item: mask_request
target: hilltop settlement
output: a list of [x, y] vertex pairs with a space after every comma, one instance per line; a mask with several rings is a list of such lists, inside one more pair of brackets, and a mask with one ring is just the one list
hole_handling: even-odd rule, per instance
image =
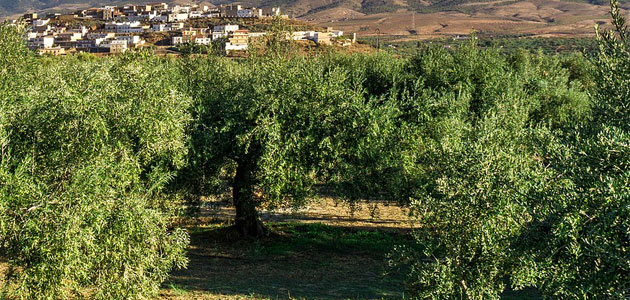
[[[250, 31], [261, 26], [243, 26], [237, 24], [260, 24], [273, 18], [289, 19], [287, 15], [282, 15], [279, 7], [264, 8], [246, 7], [234, 4], [215, 7], [195, 5], [178, 5], [170, 6], [165, 3], [152, 3], [141, 5], [107, 6], [82, 10], [67, 14], [53, 13], [42, 14], [30, 13], [23, 16], [21, 22], [28, 25], [26, 36], [28, 47], [42, 55], [60, 55], [73, 52], [108, 53], [115, 54], [122, 53], [130, 49], [154, 45], [164, 47], [176, 48], [182, 45], [212, 45], [220, 47], [225, 54], [236, 52], [247, 51], [251, 41], [266, 35], [266, 31]], [[344, 38], [342, 31], [327, 28], [323, 30], [304, 30], [287, 32], [287, 39], [310, 41], [322, 45], [329, 45], [335, 43], [346, 46], [356, 41], [356, 35], [352, 38]]]

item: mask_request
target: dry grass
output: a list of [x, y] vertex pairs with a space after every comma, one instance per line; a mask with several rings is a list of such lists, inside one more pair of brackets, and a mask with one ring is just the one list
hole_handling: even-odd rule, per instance
[[[261, 210], [261, 218], [266, 222], [282, 222], [321, 223], [334, 226], [344, 226], [362, 228], [397, 229], [408, 229], [414, 227], [414, 222], [410, 217], [407, 209], [391, 203], [379, 201], [373, 202], [360, 201], [351, 205], [328, 197], [323, 197], [312, 201], [304, 207], [297, 209]], [[206, 199], [203, 204], [199, 220], [200, 224], [212, 224], [220, 222], [228, 222], [236, 215], [228, 199]]]
[[4, 287], [5, 283], [5, 277], [8, 271], [8, 265], [1, 257], [0, 259], [0, 290]]

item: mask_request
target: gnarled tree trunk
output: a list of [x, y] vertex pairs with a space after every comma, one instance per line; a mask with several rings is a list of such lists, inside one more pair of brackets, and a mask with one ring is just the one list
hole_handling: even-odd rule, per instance
[[245, 159], [237, 161], [237, 165], [236, 172], [233, 183], [233, 201], [236, 211], [235, 226], [243, 236], [250, 237], [259, 237], [267, 235], [267, 229], [259, 218], [256, 208], [256, 202], [253, 189], [254, 183], [254, 174], [255, 167], [254, 163]]

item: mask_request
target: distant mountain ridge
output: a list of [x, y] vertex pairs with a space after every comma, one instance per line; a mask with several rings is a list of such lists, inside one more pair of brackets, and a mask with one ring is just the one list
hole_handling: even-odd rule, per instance
[[79, 5], [88, 6], [92, 4], [98, 4], [103, 5], [114, 1], [105, 0], [97, 1], [64, 0], [0, 0], [0, 16], [19, 14], [25, 13], [31, 11], [38, 11], [50, 9], [54, 9], [58, 7], [71, 4], [75, 4]]
[[[391, 12], [402, 9], [424, 12], [432, 12], [450, 10], [465, 10], [470, 9], [470, 5], [475, 3], [502, 2], [489, 0], [246, 0], [242, 1], [226, 0], [193, 1], [181, 0], [128, 0], [124, 1], [118, 0], [0, 0], [0, 18], [25, 13], [31, 11], [66, 10], [130, 3], [164, 2], [172, 4], [208, 2], [215, 4], [225, 4], [235, 2], [262, 7], [279, 6], [292, 17], [302, 17], [335, 8], [340, 8], [363, 14], [367, 14]], [[599, 5], [606, 5], [609, 0], [567, 0], [565, 1], [581, 2]], [[519, 2], [519, 0], [503, 1], [509, 3]], [[623, 0], [620, 2], [630, 2], [630, 0]]]
[[0, 17], [3, 17], [33, 12], [65, 10], [82, 9], [94, 7], [99, 7], [105, 5], [118, 5], [130, 3], [137, 4], [156, 2], [163, 2], [171, 4], [176, 3], [192, 3], [209, 2], [211, 1], [163, 0], [128, 0], [124, 1], [120, 0], [0, 0]]

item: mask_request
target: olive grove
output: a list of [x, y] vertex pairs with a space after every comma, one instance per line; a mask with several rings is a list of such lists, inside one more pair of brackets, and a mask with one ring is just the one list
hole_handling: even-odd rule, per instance
[[[26, 48], [18, 26], [0, 25], [0, 259], [10, 266], [0, 296], [15, 299], [95, 298], [102, 299], [133, 299], [154, 297], [172, 269], [186, 267], [189, 237], [176, 221], [200, 206], [203, 196], [229, 196], [235, 209], [234, 228], [246, 238], [261, 238], [270, 232], [258, 215], [261, 209], [300, 208], [322, 193], [348, 201], [384, 199], [408, 208], [417, 228], [413, 234], [413, 245], [395, 245], [387, 263], [407, 273], [406, 294], [418, 299], [497, 299], [507, 289], [535, 288], [549, 299], [622, 299], [630, 295], [630, 35], [616, 1], [612, 1], [613, 32], [598, 32], [599, 52], [588, 58], [581, 54], [551, 55], [525, 49], [511, 54], [477, 46], [474, 39], [457, 49], [425, 46], [411, 57], [400, 58], [385, 54], [353, 54], [325, 53], [311, 58], [274, 50], [240, 59], [192, 55], [175, 58], [158, 57], [148, 51], [135, 51], [116, 57], [100, 58], [85, 54], [60, 58], [38, 57]], [[266, 44], [292, 48], [283, 42], [271, 39]]]

